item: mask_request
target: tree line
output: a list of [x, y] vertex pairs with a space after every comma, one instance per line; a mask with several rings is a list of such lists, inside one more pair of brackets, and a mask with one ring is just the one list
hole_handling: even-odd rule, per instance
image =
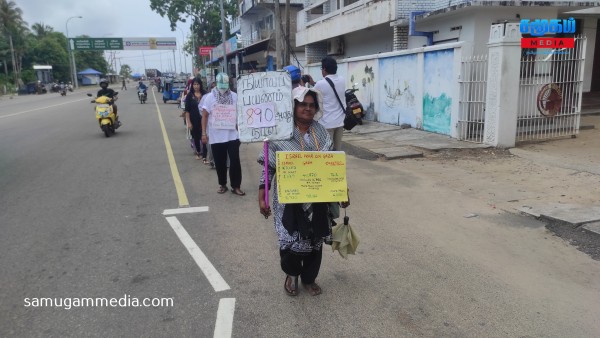
[[[12, 91], [16, 88], [21, 87], [26, 83], [37, 80], [32, 65], [50, 65], [54, 68], [52, 72], [55, 81], [69, 82], [71, 78], [70, 73], [70, 66], [66, 36], [60, 32], [55, 32], [53, 28], [42, 23], [35, 23], [29, 27], [22, 17], [23, 13], [14, 1], [0, 0], [0, 87], [6, 86]], [[74, 53], [78, 69], [92, 68], [107, 74], [109, 66], [103, 55], [103, 51], [78, 51]]]
[[[192, 38], [186, 42], [183, 49], [190, 54], [197, 55], [199, 46], [216, 46], [222, 43], [220, 5], [220, 0], [150, 0], [150, 8], [163, 17], [166, 17], [170, 23], [171, 30], [175, 30], [178, 22], [185, 22], [189, 19], [192, 20], [191, 28]], [[223, 0], [224, 16], [235, 16], [238, 11], [236, 1], [230, 0]], [[204, 67], [200, 63], [198, 58], [195, 58], [193, 66], [199, 68]], [[229, 37], [231, 28], [226, 26], [226, 36]], [[196, 48], [195, 53], [192, 53], [194, 47]]]
[[[27, 22], [23, 21], [23, 13], [13, 0], [0, 0], [0, 87], [7, 86], [12, 90], [25, 84], [37, 80], [32, 65], [51, 65], [53, 69], [53, 76], [56, 81], [70, 82], [70, 63], [67, 44], [67, 38], [62, 32], [55, 32], [53, 28], [43, 23], [35, 23], [29, 27]], [[169, 20], [171, 28], [174, 32], [177, 22], [186, 22], [186, 18], [192, 20], [192, 38], [186, 42], [184, 48], [190, 54], [193, 47], [197, 48], [201, 46], [215, 46], [221, 43], [221, 26], [219, 0], [150, 0], [150, 9]], [[78, 69], [92, 68], [104, 73], [113, 72], [104, 57], [102, 51], [78, 51], [74, 53]], [[224, 9], [226, 17], [237, 14], [236, 2], [229, 0], [224, 0]], [[128, 77], [132, 71], [128, 65], [122, 65], [120, 74]], [[200, 68], [199, 61], [197, 57], [193, 66]], [[79, 37], [89, 37], [84, 35]]]

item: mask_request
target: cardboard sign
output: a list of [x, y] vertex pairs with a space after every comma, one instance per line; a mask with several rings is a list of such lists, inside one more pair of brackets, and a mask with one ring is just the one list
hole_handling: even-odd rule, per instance
[[281, 152], [276, 153], [276, 170], [279, 203], [343, 202], [348, 200], [346, 173], [346, 156], [344, 152]]
[[291, 90], [291, 78], [288, 72], [282, 71], [272, 71], [247, 74], [240, 76], [237, 82], [237, 93], [238, 129], [241, 142], [262, 142], [266, 137], [270, 140], [286, 140], [291, 139], [293, 132], [293, 116]]
[[265, 128], [272, 127], [276, 126], [275, 111], [275, 104], [271, 102], [259, 104], [253, 107], [247, 107], [245, 112], [242, 113], [242, 118], [246, 119], [246, 126], [253, 128]]
[[236, 106], [234, 105], [215, 104], [211, 113], [213, 119], [212, 128], [219, 129], [236, 130], [236, 117], [237, 119]]

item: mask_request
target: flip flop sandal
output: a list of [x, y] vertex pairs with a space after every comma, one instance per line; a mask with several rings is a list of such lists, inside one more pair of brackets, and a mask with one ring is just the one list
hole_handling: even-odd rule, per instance
[[220, 186], [218, 191], [216, 191], [220, 194], [222, 194], [228, 191], [228, 188], [225, 186]]
[[232, 189], [231, 192], [236, 195], [240, 196], [244, 196], [247, 194], [239, 189], [235, 190], [237, 189]]
[[[289, 275], [286, 275], [286, 278], [284, 282], [284, 289], [287, 295], [292, 296], [297, 296], [298, 292], [298, 276], [293, 277]], [[288, 280], [290, 280], [290, 287], [288, 290]]]

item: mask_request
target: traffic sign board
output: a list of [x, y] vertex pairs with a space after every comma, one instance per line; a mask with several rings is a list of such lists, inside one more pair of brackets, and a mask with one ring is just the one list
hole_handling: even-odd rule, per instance
[[142, 37], [140, 38], [75, 38], [69, 39], [71, 50], [81, 51], [82, 50], [140, 50], [157, 49], [168, 50], [177, 49], [177, 45], [176, 38], [164, 38]]
[[72, 38], [70, 40], [71, 48], [74, 50], [123, 50], [123, 38]]

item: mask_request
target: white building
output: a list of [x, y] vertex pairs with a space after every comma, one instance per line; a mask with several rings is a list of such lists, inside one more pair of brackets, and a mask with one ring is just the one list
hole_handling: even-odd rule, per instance
[[[276, 44], [275, 2], [271, 0], [240, 0], [239, 9], [240, 16], [233, 21], [231, 30], [232, 34], [238, 34], [238, 48], [237, 52], [240, 72], [274, 70], [277, 61]], [[296, 64], [305, 64], [304, 46], [297, 47], [295, 33], [297, 28], [296, 23], [297, 14], [302, 8], [304, 0], [290, 0], [290, 36], [286, 37], [284, 33], [285, 29], [285, 0], [281, 0], [280, 5], [280, 10], [282, 30], [282, 46], [288, 45], [291, 63]]]
[[[325, 55], [338, 59], [338, 73], [346, 79], [347, 87], [357, 83], [360, 87], [357, 96], [367, 111], [366, 119], [391, 124], [408, 124], [412, 127], [460, 139], [500, 146], [512, 146], [515, 142], [533, 139], [577, 135], [583, 92], [600, 91], [600, 1], [494, 1], [438, 0], [306, 0], [297, 15], [296, 47], [304, 48], [306, 63], [303, 70], [317, 80], [321, 78], [320, 61]], [[575, 48], [562, 55], [554, 54], [557, 50], [545, 49], [531, 58], [521, 46], [520, 21], [526, 19], [564, 19], [575, 18]], [[267, 15], [259, 14], [255, 16], [246, 15], [246, 25], [254, 32], [250, 39], [256, 39], [261, 22]], [[248, 30], [241, 29], [242, 36], [246, 39]]]
[[298, 30], [296, 36], [297, 47], [305, 47], [307, 59], [307, 63], [316, 63], [328, 54], [341, 59], [421, 47], [430, 44], [436, 45], [453, 42], [464, 42], [470, 44], [474, 55], [485, 52], [492, 23], [517, 22], [526, 18], [565, 18], [574, 17], [577, 21], [577, 34], [584, 34], [587, 38], [587, 48], [585, 68], [592, 71], [586, 72], [584, 83], [584, 92], [600, 90], [600, 41], [599, 26], [600, 12], [600, 1], [490, 1], [444, 0], [307, 0], [298, 15]]

